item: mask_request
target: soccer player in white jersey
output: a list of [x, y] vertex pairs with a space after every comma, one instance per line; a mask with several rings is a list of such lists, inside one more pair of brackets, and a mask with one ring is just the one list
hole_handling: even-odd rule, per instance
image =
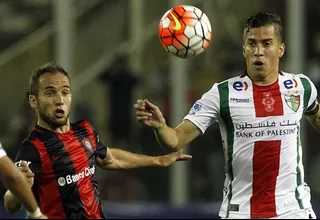
[[285, 45], [283, 41], [281, 19], [277, 14], [259, 13], [248, 18], [244, 27], [243, 42], [243, 55], [246, 61], [246, 70], [242, 75], [214, 84], [210, 90], [205, 93], [195, 103], [188, 114], [176, 128], [169, 127], [158, 107], [147, 100], [137, 100], [134, 106], [137, 111], [137, 120], [143, 124], [153, 129], [157, 139], [161, 146], [168, 151], [178, 151], [204, 132], [213, 122], [218, 121], [222, 137], [226, 164], [226, 172], [223, 201], [218, 215], [222, 218], [298, 218], [302, 219], [315, 218], [311, 203], [310, 189], [304, 181], [304, 170], [302, 160], [302, 147], [300, 139], [300, 120], [304, 115], [316, 129], [320, 131], [320, 114], [316, 88], [309, 78], [303, 74], [296, 74], [280, 71], [279, 62], [285, 51]]
[[41, 213], [34, 196], [25, 177], [19, 169], [7, 155], [0, 142], [0, 178], [5, 187], [7, 188], [17, 196], [27, 210], [27, 218], [34, 219], [47, 219], [47, 217]]

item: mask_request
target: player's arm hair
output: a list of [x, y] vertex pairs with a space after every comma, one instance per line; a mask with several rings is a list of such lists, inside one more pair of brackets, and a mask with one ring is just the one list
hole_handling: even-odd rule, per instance
[[166, 125], [160, 129], [154, 130], [155, 135], [159, 144], [168, 152], [175, 152], [180, 150], [201, 134], [201, 132], [198, 127], [188, 120], [184, 120], [182, 123], [175, 128], [172, 128]]
[[310, 107], [305, 113], [307, 119], [316, 130], [320, 132], [320, 107], [318, 103], [316, 101], [314, 104], [310, 106]]
[[5, 157], [0, 158], [0, 178], [4, 185], [8, 190], [5, 194], [4, 199], [4, 203], [6, 210], [10, 213], [15, 212], [21, 210], [22, 205], [30, 212], [34, 212], [38, 207], [38, 205], [30, 187], [25, 177], [22, 172], [18, 169], [9, 157], [5, 156]]

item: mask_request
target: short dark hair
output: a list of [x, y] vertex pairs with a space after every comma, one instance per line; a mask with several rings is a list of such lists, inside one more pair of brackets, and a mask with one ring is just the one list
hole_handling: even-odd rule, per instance
[[243, 36], [243, 40], [245, 40], [245, 37], [248, 32], [253, 28], [255, 28], [267, 25], [274, 25], [275, 30], [277, 33], [279, 37], [280, 42], [283, 42], [283, 30], [282, 23], [281, 19], [279, 15], [275, 14], [260, 12], [256, 14], [249, 17], [245, 23], [244, 31]]
[[29, 95], [33, 95], [37, 96], [38, 95], [39, 87], [39, 80], [42, 75], [46, 73], [53, 73], [51, 74], [61, 73], [65, 75], [68, 79], [71, 85], [71, 82], [69, 74], [64, 68], [59, 65], [54, 61], [50, 61], [52, 62], [49, 62], [32, 71], [29, 82], [29, 86], [26, 96], [27, 94], [27, 99], [29, 99]]

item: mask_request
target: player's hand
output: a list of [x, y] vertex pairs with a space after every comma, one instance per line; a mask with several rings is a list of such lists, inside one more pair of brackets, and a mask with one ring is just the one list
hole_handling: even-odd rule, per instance
[[134, 105], [134, 108], [138, 111], [136, 112], [137, 118], [137, 120], [144, 125], [150, 127], [154, 129], [160, 129], [164, 127], [166, 122], [162, 114], [162, 113], [158, 107], [147, 100], [143, 100], [139, 99]]
[[25, 176], [27, 179], [28, 184], [29, 182], [30, 187], [32, 187], [34, 182], [34, 174], [29, 167], [26, 161], [22, 161], [21, 163], [21, 167], [19, 167], [19, 168]]
[[173, 164], [174, 162], [179, 161], [184, 161], [192, 159], [192, 156], [187, 154], [183, 154], [181, 149], [179, 151], [162, 156], [159, 157], [160, 162], [160, 166], [165, 167], [167, 167]]

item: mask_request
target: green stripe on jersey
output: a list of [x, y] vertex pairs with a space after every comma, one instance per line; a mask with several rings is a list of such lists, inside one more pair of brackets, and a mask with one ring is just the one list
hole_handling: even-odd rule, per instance
[[309, 101], [311, 96], [311, 86], [309, 81], [305, 78], [300, 77], [300, 79], [303, 85], [304, 89], [304, 113], [307, 110]]
[[228, 81], [225, 82], [220, 84], [218, 87], [220, 99], [220, 113], [222, 120], [223, 120], [226, 127], [227, 137], [227, 146], [228, 154], [227, 169], [230, 180], [228, 198], [227, 216], [225, 217], [229, 217], [230, 206], [230, 202], [232, 198], [232, 182], [234, 178], [233, 173], [232, 163], [233, 157], [234, 134], [234, 126], [230, 115], [229, 100], [229, 92]]
[[295, 196], [300, 208], [300, 209], [304, 209], [302, 201], [300, 197], [300, 194], [298, 190], [298, 185], [299, 187], [302, 183], [301, 172], [301, 168], [300, 170], [299, 164], [301, 160], [301, 157], [299, 149], [300, 147], [300, 128], [298, 125], [297, 147], [297, 165], [296, 169], [297, 175], [296, 177], [297, 185], [295, 193]]

